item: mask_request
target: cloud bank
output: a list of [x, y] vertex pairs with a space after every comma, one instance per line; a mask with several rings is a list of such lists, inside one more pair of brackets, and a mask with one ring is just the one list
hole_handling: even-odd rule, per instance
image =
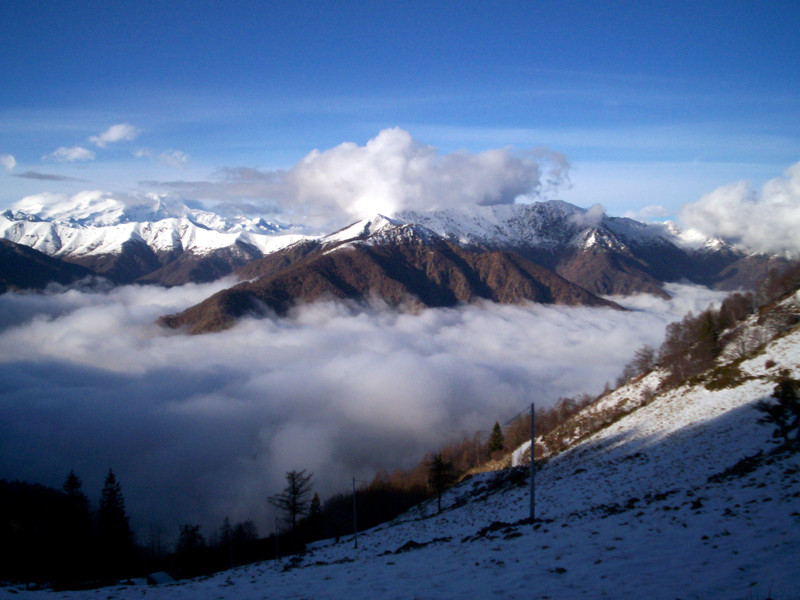
[[688, 227], [695, 229], [708, 236], [715, 236], [741, 243], [750, 248], [764, 252], [800, 252], [800, 162], [788, 168], [783, 176], [767, 181], [759, 194], [748, 182], [739, 182], [721, 187], [705, 195], [696, 202], [685, 205], [680, 212], [681, 221]]
[[3, 294], [0, 298], [0, 475], [59, 486], [71, 468], [78, 472], [95, 502], [109, 466], [118, 474], [134, 526], [141, 532], [158, 523], [175, 528], [188, 521], [203, 524], [207, 533], [227, 515], [234, 520], [253, 518], [264, 531], [271, 516], [265, 498], [282, 487], [285, 470], [304, 467], [315, 473], [316, 488], [323, 497], [344, 488], [352, 476], [369, 480], [377, 470], [408, 466], [444, 442], [514, 416], [532, 401], [545, 405], [564, 395], [598, 391], [616, 377], [641, 343], [659, 344], [666, 323], [719, 297], [716, 293], [675, 286], [672, 302], [644, 296], [625, 300], [632, 312], [562, 307], [489, 305], [425, 311], [415, 316], [379, 309], [354, 311], [341, 304], [319, 304], [302, 308], [285, 320], [245, 320], [230, 331], [195, 338], [168, 333], [153, 324], [158, 315], [183, 309], [227, 283], [168, 289], [130, 286], [106, 291], [71, 291], [49, 295]]
[[544, 188], [567, 184], [569, 165], [564, 155], [540, 149], [519, 153], [508, 148], [488, 150], [480, 153], [460, 152], [441, 155], [435, 147], [418, 142], [405, 129], [385, 129], [364, 145], [345, 143], [324, 151], [314, 150], [289, 169], [269, 171], [249, 168], [230, 168], [219, 170], [214, 181], [152, 183], [202, 199], [247, 204], [263, 212], [281, 213], [296, 221], [307, 220], [325, 225], [344, 216], [352, 221], [379, 213], [390, 214], [402, 210], [426, 210], [464, 205], [508, 204], [520, 197], [533, 198]]

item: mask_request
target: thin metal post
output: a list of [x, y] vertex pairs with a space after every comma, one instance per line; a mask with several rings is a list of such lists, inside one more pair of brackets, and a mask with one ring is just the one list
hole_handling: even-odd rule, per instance
[[354, 476], [352, 485], [353, 491], [353, 510], [354, 532], [354, 548], [358, 549], [358, 538], [357, 517], [356, 494], [356, 490], [355, 486], [356, 480]]
[[276, 515], [275, 520], [275, 559], [277, 560], [280, 558], [279, 553], [278, 530], [279, 532], [278, 525], [278, 518]]
[[531, 403], [531, 433], [530, 456], [530, 519], [533, 526], [535, 519], [535, 410], [534, 403]]

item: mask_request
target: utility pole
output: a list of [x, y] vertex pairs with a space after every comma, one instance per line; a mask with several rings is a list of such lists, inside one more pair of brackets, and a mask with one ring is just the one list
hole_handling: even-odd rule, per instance
[[358, 538], [357, 515], [356, 492], [355, 485], [356, 481], [355, 477], [353, 477], [353, 510], [354, 532], [354, 548], [358, 549]]
[[535, 519], [535, 408], [534, 403], [531, 403], [530, 415], [531, 417], [531, 432], [530, 455], [530, 519], [533, 527]]

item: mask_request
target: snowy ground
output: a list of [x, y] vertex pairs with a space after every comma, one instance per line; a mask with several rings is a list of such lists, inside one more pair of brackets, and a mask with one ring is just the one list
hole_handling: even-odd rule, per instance
[[[752, 378], [739, 387], [711, 392], [702, 387], [680, 389], [659, 397], [572, 449], [544, 464], [536, 477], [537, 526], [527, 523], [529, 499], [525, 470], [481, 474], [450, 490], [444, 500], [445, 512], [435, 515], [435, 503], [423, 504], [395, 521], [359, 535], [357, 550], [350, 541], [316, 543], [303, 558], [256, 564], [185, 583], [157, 587], [123, 586], [79, 593], [29, 592], [9, 588], [0, 590], [0, 597], [125, 599], [142, 597], [186, 599], [251, 598], [514, 598], [785, 599], [800, 598], [800, 453], [772, 455], [771, 427], [758, 424], [753, 402], [769, 396], [775, 383], [769, 379], [783, 367], [800, 377], [800, 331], [772, 343], [768, 351], [740, 366]], [[517, 473], [522, 481], [510, 482]], [[776, 364], [767, 369], [767, 358]]]

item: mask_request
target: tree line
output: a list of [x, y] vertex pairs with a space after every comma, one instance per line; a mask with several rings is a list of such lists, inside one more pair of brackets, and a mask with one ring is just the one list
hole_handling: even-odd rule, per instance
[[67, 475], [61, 491], [40, 485], [0, 480], [0, 578], [35, 584], [49, 583], [59, 587], [73, 587], [77, 584], [98, 583], [116, 580], [126, 575], [137, 556], [134, 538], [130, 528], [119, 483], [113, 471], [109, 470], [102, 489], [97, 510], [92, 512], [88, 498], [83, 491], [81, 480], [73, 470]]

